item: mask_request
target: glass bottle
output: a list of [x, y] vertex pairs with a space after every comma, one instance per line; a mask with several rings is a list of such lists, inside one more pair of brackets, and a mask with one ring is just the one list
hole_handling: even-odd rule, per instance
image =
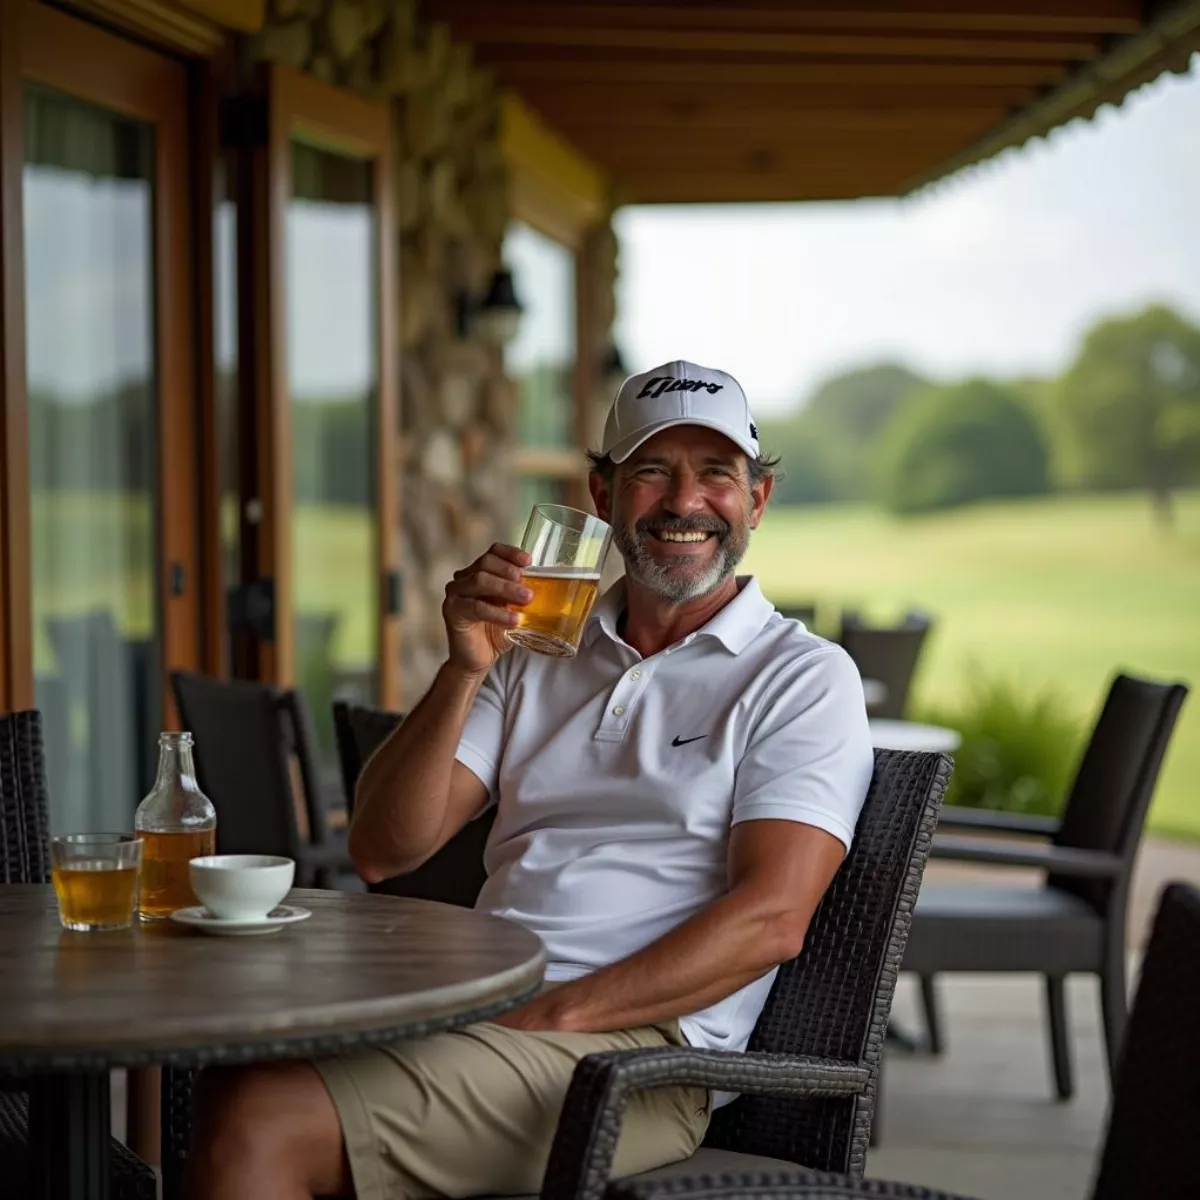
[[216, 810], [197, 784], [193, 759], [193, 739], [190, 733], [160, 733], [158, 770], [154, 787], [137, 808], [134, 821], [135, 829], [143, 841], [138, 913], [140, 920], [156, 920], [168, 918], [173, 911], [199, 903], [190, 884], [188, 865], [191, 858], [215, 853]]

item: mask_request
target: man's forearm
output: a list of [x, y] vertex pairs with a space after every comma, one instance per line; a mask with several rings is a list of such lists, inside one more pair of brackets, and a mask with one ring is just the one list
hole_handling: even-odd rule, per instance
[[542, 1020], [556, 1028], [592, 1032], [645, 1025], [703, 1009], [754, 981], [783, 961], [798, 954], [804, 937], [792, 914], [762, 897], [733, 890], [653, 943], [622, 960], [555, 988], [533, 1003], [545, 1008], [529, 1022], [533, 1028]]
[[483, 678], [455, 671], [447, 665], [440, 669], [429, 691], [365, 766], [356, 789], [356, 807], [349, 835], [349, 850], [360, 870], [365, 863], [386, 863], [390, 873], [399, 873], [422, 860], [435, 846], [444, 826], [455, 755], [468, 714]]

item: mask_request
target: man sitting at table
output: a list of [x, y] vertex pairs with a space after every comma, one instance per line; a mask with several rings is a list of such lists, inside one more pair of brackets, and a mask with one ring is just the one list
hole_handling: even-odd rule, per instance
[[[209, 1073], [202, 1084], [189, 1189], [196, 1200], [354, 1195], [361, 1199], [537, 1192], [572, 1071], [582, 1056], [606, 1049], [684, 1045], [744, 1050], [779, 963], [799, 954], [811, 916], [849, 846], [874, 764], [860, 677], [846, 653], [778, 615], [753, 578], [734, 576], [775, 483], [740, 385], [725, 373], [677, 361], [625, 381], [615, 401], [588, 481], [598, 515], [611, 523], [626, 575], [597, 601], [572, 660], [511, 650], [505, 634], [530, 596], [520, 579], [528, 554], [497, 544], [449, 582], [443, 609], [450, 653], [427, 694], [366, 765], [359, 784], [349, 847], [363, 879], [375, 882], [417, 868], [489, 804], [497, 804], [478, 909], [512, 919], [540, 936], [547, 951], [549, 988], [498, 1020], [417, 1040], [316, 1061], [268, 1064]], [[678, 1087], [639, 1092], [631, 1099], [616, 1156], [617, 1174], [636, 1173], [690, 1156], [703, 1138], [715, 1098], [703, 1090]]]

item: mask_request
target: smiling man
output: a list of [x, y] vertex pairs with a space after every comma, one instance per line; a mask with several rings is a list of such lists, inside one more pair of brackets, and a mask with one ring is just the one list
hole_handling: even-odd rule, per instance
[[[589, 480], [596, 511], [610, 523], [627, 572], [596, 604], [573, 660], [514, 651], [504, 636], [531, 595], [520, 579], [529, 557], [513, 546], [495, 545], [449, 583], [443, 608], [450, 653], [429, 692], [366, 766], [359, 784], [350, 847], [363, 878], [374, 882], [419, 867], [488, 804], [499, 806], [485, 855], [487, 878], [476, 907], [517, 922], [541, 936], [548, 954], [547, 989], [499, 1021], [350, 1056], [233, 1070], [211, 1076], [202, 1090], [191, 1186], [193, 1197], [357, 1195], [361, 1200], [538, 1192], [566, 1087], [580, 1057], [606, 1049], [684, 1045], [744, 1050], [779, 964], [800, 953], [810, 918], [851, 842], [873, 763], [861, 681], [846, 653], [777, 613], [752, 578], [734, 574], [773, 490], [774, 462], [762, 456], [745, 394], [731, 375], [678, 361], [626, 380], [614, 402]], [[632, 1173], [686, 1158], [702, 1140], [712, 1109], [731, 1097], [672, 1087], [632, 1097], [614, 1162], [617, 1173]]]

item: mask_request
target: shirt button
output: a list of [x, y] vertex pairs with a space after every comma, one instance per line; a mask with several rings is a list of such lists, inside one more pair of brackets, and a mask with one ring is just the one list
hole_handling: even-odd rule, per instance
[[617, 717], [619, 717], [623, 715], [625, 711], [625, 707], [621, 705], [616, 705], [612, 710], [612, 714]]
[[640, 670], [632, 670], [630, 677], [631, 679], [636, 680], [640, 678], [641, 674]]

